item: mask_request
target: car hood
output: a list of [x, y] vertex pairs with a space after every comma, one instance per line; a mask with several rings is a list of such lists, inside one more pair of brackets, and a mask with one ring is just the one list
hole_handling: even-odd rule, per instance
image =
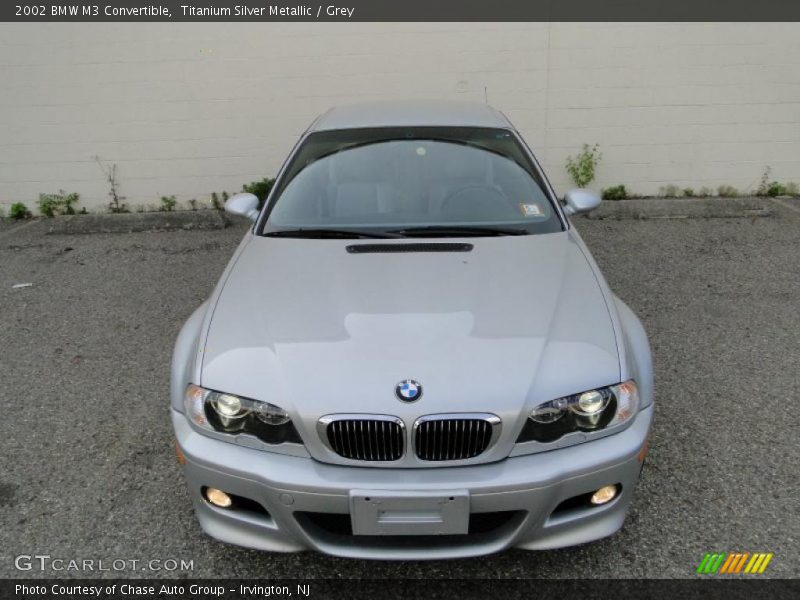
[[[495, 452], [507, 455], [531, 407], [556, 397], [619, 382], [620, 364], [609, 305], [599, 283], [599, 277], [569, 232], [536, 235], [422, 241], [433, 243], [460, 242], [473, 245], [472, 251], [349, 253], [346, 246], [376, 242], [357, 240], [280, 239], [252, 236], [241, 251], [217, 299], [202, 352], [201, 385], [273, 403], [289, 411], [312, 457], [331, 459], [315, 430], [319, 417], [336, 413], [368, 413], [399, 416], [409, 429], [418, 416], [437, 413], [489, 412], [501, 417], [504, 426]], [[408, 377], [423, 386], [422, 398], [412, 404], [397, 400], [394, 386]], [[387, 240], [385, 245], [404, 245], [421, 240]]]

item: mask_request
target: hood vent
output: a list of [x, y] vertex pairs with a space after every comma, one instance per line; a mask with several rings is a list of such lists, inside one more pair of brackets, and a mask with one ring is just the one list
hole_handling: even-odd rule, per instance
[[443, 243], [424, 242], [420, 243], [365, 244], [349, 245], [346, 248], [348, 253], [354, 254], [381, 253], [415, 253], [438, 252], [470, 252], [473, 248], [473, 244], [463, 243]]

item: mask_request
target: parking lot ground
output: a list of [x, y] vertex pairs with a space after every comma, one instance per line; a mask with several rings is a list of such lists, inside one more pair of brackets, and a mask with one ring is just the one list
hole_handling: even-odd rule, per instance
[[[648, 460], [624, 529], [612, 538], [574, 548], [544, 552], [509, 551], [481, 559], [428, 562], [376, 562], [335, 559], [310, 552], [286, 555], [255, 552], [218, 543], [200, 532], [173, 451], [168, 409], [169, 364], [172, 346], [181, 324], [211, 290], [242, 235], [242, 227], [202, 231], [44, 236], [42, 224], [0, 230], [0, 384], [3, 413], [0, 423], [0, 577], [82, 576], [311, 577], [393, 578], [474, 577], [692, 577], [705, 552], [774, 552], [765, 576], [796, 577], [800, 572], [800, 445], [797, 440], [800, 369], [800, 215], [787, 200], [768, 217], [660, 220], [580, 220], [575, 221], [615, 292], [641, 317], [650, 335], [656, 372], [656, 416]], [[140, 560], [138, 568], [109, 573], [16, 571], [13, 558], [21, 554], [45, 554], [64, 559]], [[192, 571], [141, 571], [146, 561], [167, 559], [192, 560]]]

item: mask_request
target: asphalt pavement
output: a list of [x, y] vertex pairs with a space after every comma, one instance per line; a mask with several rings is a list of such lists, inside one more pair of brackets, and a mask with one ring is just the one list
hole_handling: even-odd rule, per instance
[[[257, 552], [222, 544], [201, 533], [173, 452], [168, 407], [169, 367], [173, 343], [183, 321], [210, 292], [244, 232], [240, 224], [224, 229], [154, 232], [46, 235], [46, 221], [20, 225], [5, 221], [0, 229], [0, 444], [0, 577], [111, 576], [434, 578], [692, 577], [705, 552], [774, 552], [766, 577], [797, 577], [800, 572], [800, 446], [797, 439], [800, 374], [800, 200], [770, 204], [772, 215], [754, 214], [740, 218], [580, 219], [576, 223], [614, 291], [641, 317], [650, 336], [656, 373], [656, 416], [648, 460], [624, 529], [611, 538], [575, 548], [542, 552], [512, 550], [479, 559], [426, 562], [380, 562], [337, 559], [310, 552], [286, 555]], [[17, 570], [15, 558], [37, 554], [65, 560], [142, 561], [134, 568], [106, 572]], [[191, 560], [192, 569], [142, 571], [142, 562]]]

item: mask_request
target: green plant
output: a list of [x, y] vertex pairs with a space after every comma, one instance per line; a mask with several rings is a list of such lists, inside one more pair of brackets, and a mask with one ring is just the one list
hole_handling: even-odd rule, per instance
[[128, 206], [121, 201], [127, 199], [119, 194], [119, 183], [117, 179], [116, 162], [109, 167], [105, 167], [101, 162], [98, 156], [94, 157], [105, 176], [110, 187], [108, 195], [111, 199], [108, 206], [111, 213], [129, 213]]
[[598, 150], [599, 146], [596, 144], [592, 146], [588, 144], [583, 144], [582, 151], [574, 157], [568, 156], [566, 160], [566, 169], [575, 184], [579, 187], [585, 187], [594, 180], [597, 166], [602, 158], [602, 154]]
[[764, 196], [768, 195], [768, 191], [770, 186], [769, 181], [771, 170], [771, 166], [766, 166], [764, 171], [761, 176], [759, 185], [755, 193], [756, 196]]
[[717, 188], [717, 192], [718, 196], [723, 197], [737, 197], [741, 194], [738, 189], [732, 186], [728, 185], [722, 185]]
[[773, 197], [785, 195], [789, 195], [793, 196], [798, 195], [799, 190], [797, 184], [791, 182], [784, 184], [777, 181], [770, 181], [771, 171], [771, 167], [767, 166], [761, 176], [759, 185], [755, 193], [758, 196], [768, 196]]
[[40, 213], [44, 216], [53, 217], [55, 213], [56, 207], [56, 200], [50, 199], [46, 194], [40, 194], [39, 201], [38, 201]]
[[659, 189], [659, 196], [666, 198], [675, 198], [681, 195], [680, 189], [676, 185], [670, 184], [665, 186], [661, 186]]
[[64, 190], [60, 190], [58, 194], [40, 194], [38, 202], [39, 209], [42, 215], [49, 217], [57, 215], [72, 215], [76, 213], [73, 205], [79, 201], [79, 193], [73, 193], [67, 194]]
[[797, 184], [793, 182], [790, 182], [785, 184], [777, 181], [766, 183], [762, 177], [761, 183], [757, 191], [757, 195], [773, 197], [786, 195], [789, 196], [797, 196], [800, 191]]
[[14, 202], [10, 207], [9, 213], [9, 217], [16, 220], [27, 219], [33, 217], [31, 213], [24, 203], [20, 202]]
[[693, 188], [687, 187], [682, 190], [684, 196], [689, 197], [694, 197], [695, 193]]
[[697, 195], [698, 198], [704, 198], [709, 197], [713, 195], [713, 191], [710, 187], [702, 186]]
[[766, 195], [772, 197], [787, 195], [787, 189], [785, 185], [776, 181], [773, 181], [767, 186]]
[[216, 192], [212, 192], [211, 199], [212, 207], [217, 210], [223, 210], [225, 202], [229, 199], [229, 194], [225, 191], [221, 191], [221, 200], [220, 195]]
[[172, 195], [168, 196], [160, 196], [161, 206], [161, 211], [169, 212], [173, 211], [177, 203], [176, 195]]
[[253, 194], [259, 198], [259, 208], [263, 205], [275, 182], [275, 178], [264, 178], [261, 180], [252, 182], [248, 184], [244, 184], [242, 189], [245, 192]]
[[610, 187], [602, 190], [602, 198], [608, 200], [623, 200], [629, 197], [625, 186], [620, 184], [620, 185]]
[[188, 202], [192, 211], [196, 211], [197, 209], [197, 200], [193, 198], [193, 199], [188, 200]]

